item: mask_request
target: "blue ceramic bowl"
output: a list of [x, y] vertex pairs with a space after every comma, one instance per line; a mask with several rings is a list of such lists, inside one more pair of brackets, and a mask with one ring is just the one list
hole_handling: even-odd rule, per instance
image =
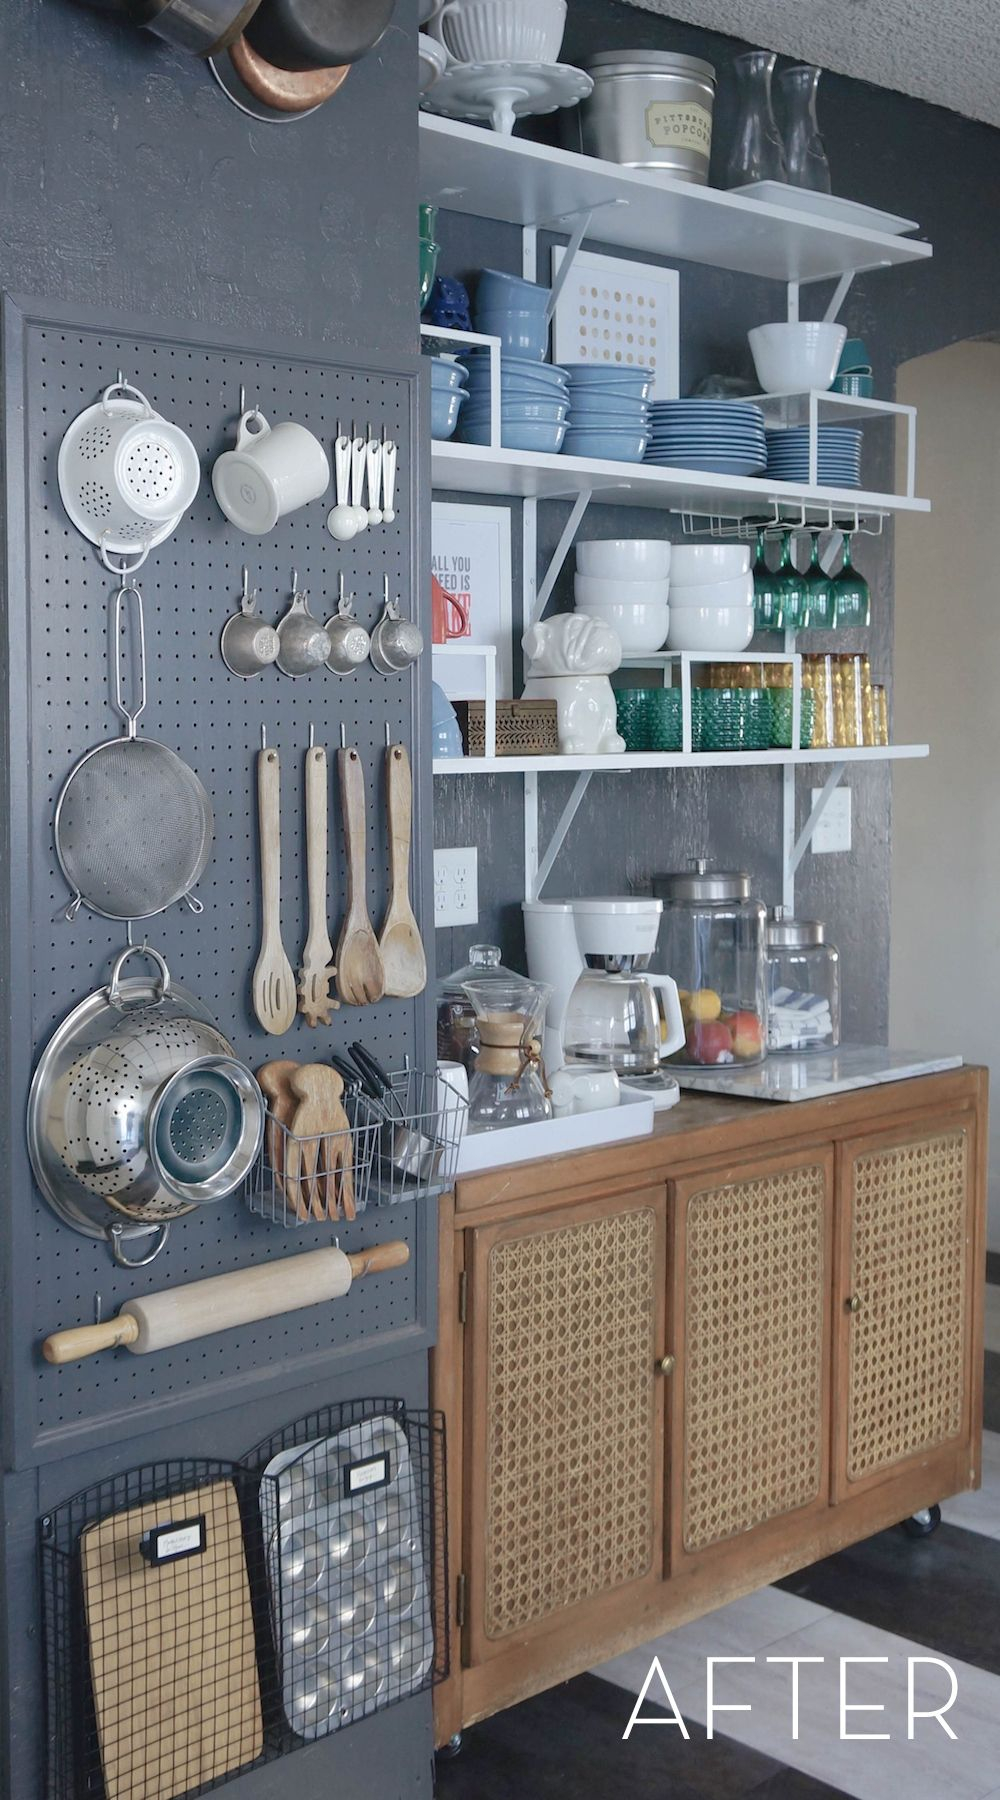
[[464, 756], [464, 749], [460, 726], [453, 706], [441, 687], [435, 681], [432, 685], [432, 755], [436, 758], [458, 759]]
[[492, 269], [484, 269], [479, 276], [476, 289], [476, 307], [479, 312], [513, 309], [544, 313], [550, 294], [550, 289], [516, 276]]
[[466, 398], [465, 392], [432, 391], [431, 400], [431, 439], [440, 440], [450, 439], [454, 434], [458, 421], [460, 410]]
[[[533, 357], [519, 356], [515, 353], [507, 352], [501, 356], [502, 373], [514, 376], [523, 376], [529, 379], [541, 378], [567, 384], [569, 379], [566, 372], [561, 366], [551, 363], [539, 362]], [[475, 346], [462, 356], [468, 365], [471, 373], [481, 368], [488, 368], [490, 351], [487, 346]]]
[[594, 382], [609, 381], [626, 381], [630, 383], [651, 383], [654, 378], [654, 371], [626, 364], [617, 364], [582, 362], [568, 362], [563, 365], [571, 379]]
[[633, 404], [621, 399], [606, 403], [581, 399], [571, 392], [570, 405], [574, 421], [586, 422], [590, 427], [599, 428], [604, 424], [613, 429], [648, 429], [648, 410], [641, 401]]
[[[562, 448], [566, 430], [565, 423], [530, 421], [501, 421], [501, 443], [504, 447], [542, 453], [558, 453]], [[462, 437], [467, 443], [483, 445], [489, 443], [489, 422], [472, 422], [467, 426], [463, 419]]]
[[571, 427], [566, 434], [563, 447], [567, 455], [617, 462], [639, 463], [644, 457], [647, 441], [646, 432], [632, 432], [600, 430], [576, 430]]
[[430, 360], [432, 389], [438, 388], [454, 390], [466, 383], [468, 370], [461, 364], [441, 359], [434, 358]]
[[[569, 402], [569, 390], [562, 384], [547, 381], [532, 383], [520, 376], [512, 378], [501, 377], [500, 392], [503, 397], [543, 400], [554, 400], [565, 403]], [[470, 379], [469, 392], [479, 397], [488, 398], [491, 390], [488, 379]]]
[[[567, 404], [544, 400], [527, 400], [501, 403], [501, 420], [513, 422], [532, 419], [553, 422], [565, 422], [569, 410]], [[478, 421], [489, 418], [490, 410], [487, 403], [472, 401], [464, 417]]]
[[499, 311], [487, 314], [477, 313], [475, 317], [476, 331], [499, 339], [502, 351], [511, 352], [529, 359], [536, 358], [540, 362], [544, 359], [548, 345], [549, 327], [543, 315], [522, 311]]

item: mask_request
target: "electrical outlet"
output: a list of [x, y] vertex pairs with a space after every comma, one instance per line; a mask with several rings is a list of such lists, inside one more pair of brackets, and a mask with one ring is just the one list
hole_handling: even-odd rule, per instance
[[[814, 831], [811, 842], [812, 852], [820, 854], [850, 852], [852, 840], [851, 817], [851, 789], [841, 784], [831, 794], [821, 818]], [[818, 802], [821, 790], [813, 788], [811, 797], [813, 807]]]
[[478, 923], [478, 852], [475, 847], [442, 849], [434, 851], [434, 921], [436, 928]]

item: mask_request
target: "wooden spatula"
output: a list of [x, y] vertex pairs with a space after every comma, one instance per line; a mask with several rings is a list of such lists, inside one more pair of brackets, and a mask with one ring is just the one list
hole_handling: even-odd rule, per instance
[[267, 1032], [279, 1035], [288, 1031], [295, 1019], [296, 1009], [295, 977], [281, 941], [280, 924], [280, 805], [279, 760], [277, 750], [264, 748], [259, 752], [257, 760], [259, 827], [262, 901], [262, 941], [252, 980], [253, 1008], [258, 1021]]
[[319, 1172], [331, 1162], [336, 1170], [336, 1156], [327, 1133], [340, 1131], [347, 1121], [341, 1102], [344, 1081], [334, 1069], [321, 1064], [306, 1064], [297, 1069], [290, 1079], [290, 1086], [298, 1102], [292, 1121], [292, 1132], [297, 1141], [303, 1177], [302, 1187], [308, 1197], [311, 1216], [319, 1221], [326, 1217], [329, 1198], [336, 1204], [336, 1183]]
[[286, 1131], [290, 1131], [298, 1100], [290, 1087], [290, 1079], [299, 1066], [295, 1061], [285, 1059], [269, 1062], [257, 1070], [257, 1080], [268, 1102], [269, 1115], [266, 1133], [266, 1152], [276, 1185], [283, 1197], [294, 1205], [300, 1219], [308, 1216], [301, 1206], [296, 1153], [292, 1153], [295, 1198], [291, 1198], [286, 1187]]
[[340, 996], [349, 1005], [361, 1006], [379, 1001], [385, 992], [384, 971], [378, 945], [368, 913], [366, 893], [366, 820], [363, 766], [357, 748], [350, 747], [338, 750], [338, 759], [348, 880], [348, 907], [337, 949], [337, 985]]
[[392, 996], [411, 997], [423, 991], [427, 977], [426, 956], [408, 892], [412, 810], [412, 781], [408, 753], [402, 744], [393, 744], [386, 749], [386, 780], [390, 875], [390, 900], [383, 924], [379, 944], [384, 969], [385, 993]]
[[306, 754], [305, 803], [309, 921], [298, 986], [299, 1010], [310, 1027], [331, 1022], [331, 1010], [340, 1005], [328, 992], [335, 970], [327, 923], [327, 870], [328, 866], [327, 795], [327, 752], [322, 746], [311, 746]]

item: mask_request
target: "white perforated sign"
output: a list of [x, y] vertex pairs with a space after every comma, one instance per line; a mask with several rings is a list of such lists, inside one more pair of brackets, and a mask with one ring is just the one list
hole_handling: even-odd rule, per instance
[[[679, 277], [677, 271], [582, 251], [577, 254], [557, 304], [553, 324], [553, 360], [557, 363], [587, 363], [650, 368], [654, 373], [653, 399], [662, 400], [679, 396]], [[552, 250], [552, 275], [554, 280], [566, 253], [560, 246]]]

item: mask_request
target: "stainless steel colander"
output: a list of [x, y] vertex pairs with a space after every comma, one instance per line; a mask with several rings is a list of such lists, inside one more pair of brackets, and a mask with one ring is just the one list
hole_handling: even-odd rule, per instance
[[[137, 722], [146, 705], [145, 635], [141, 594], [132, 582], [115, 594], [113, 619], [114, 705], [126, 725], [126, 734], [96, 746], [75, 765], [59, 794], [54, 821], [55, 844], [60, 865], [74, 895], [66, 917], [72, 918], [82, 903], [105, 918], [138, 920], [153, 916], [184, 898], [195, 912], [202, 908], [190, 893], [202, 875], [211, 852], [214, 821], [210, 800], [196, 773], [174, 752], [159, 742], [137, 736]], [[129, 596], [133, 600], [138, 644], [138, 703], [131, 711], [124, 701], [122, 679], [124, 604]]]
[[[231, 1193], [249, 1173], [261, 1145], [265, 1107], [257, 1084], [199, 1000], [171, 982], [164, 958], [147, 947], [123, 952], [115, 961], [108, 987], [82, 1001], [56, 1031], [39, 1060], [29, 1097], [28, 1138], [33, 1170], [44, 1196], [63, 1221], [91, 1237], [109, 1237], [118, 1261], [128, 1262], [123, 1241], [156, 1231], [161, 1249], [170, 1220]], [[147, 955], [158, 966], [159, 978], [120, 979], [127, 956]]]

